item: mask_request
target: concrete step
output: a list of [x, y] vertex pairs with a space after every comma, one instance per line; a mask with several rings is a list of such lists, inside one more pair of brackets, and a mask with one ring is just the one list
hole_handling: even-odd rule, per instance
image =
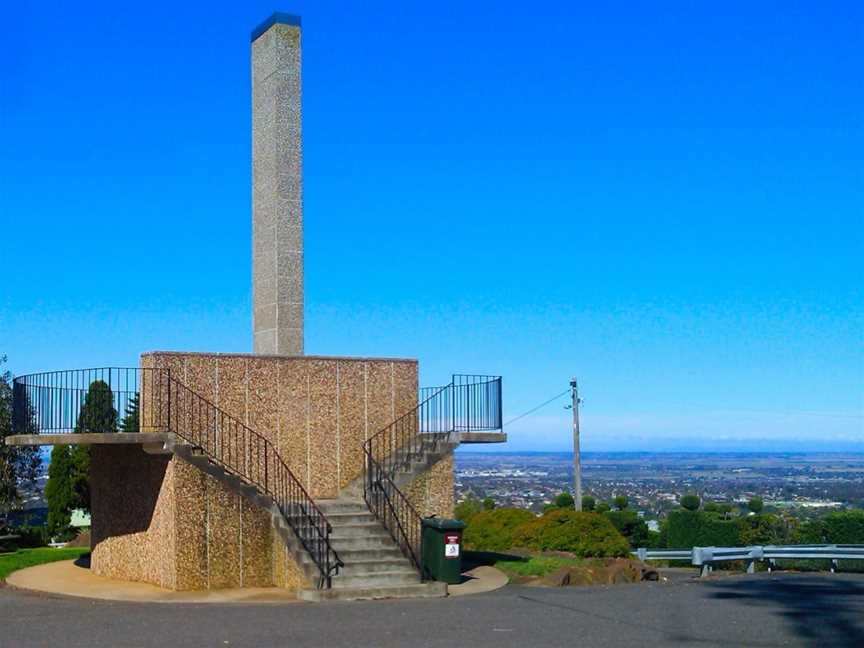
[[318, 500], [316, 503], [323, 513], [329, 517], [330, 514], [353, 514], [368, 513], [369, 510], [364, 501], [359, 500], [335, 499], [333, 500]]
[[328, 519], [335, 530], [339, 526], [360, 524], [373, 523], [378, 524], [377, 520], [371, 512], [367, 510], [363, 513], [325, 513]]
[[382, 536], [371, 536], [365, 537], [357, 536], [345, 538], [336, 538], [331, 535], [331, 544], [342, 558], [342, 551], [352, 551], [370, 549], [378, 549], [383, 548], [396, 547], [393, 541], [389, 534]]
[[[404, 558], [401, 552], [396, 545], [384, 548], [374, 548], [337, 550], [339, 557], [348, 568], [357, 561], [366, 561], [389, 560]], [[300, 557], [303, 562], [313, 563], [313, 559], [305, 551]]]
[[357, 524], [340, 524], [330, 519], [333, 530], [330, 539], [338, 539], [360, 537], [390, 537], [388, 532], [382, 525], [377, 522], [373, 521]]
[[360, 588], [365, 589], [373, 587], [395, 587], [421, 583], [420, 575], [415, 572], [389, 572], [383, 571], [371, 574], [351, 575], [344, 575], [340, 574], [332, 579], [332, 587], [337, 589], [354, 588]]
[[416, 574], [416, 571], [410, 561], [400, 554], [400, 557], [373, 559], [368, 559], [356, 560], [344, 566], [340, 569], [340, 573], [348, 576], [368, 574], [376, 572], [389, 571], [409, 571]]
[[298, 592], [298, 598], [305, 601], [359, 600], [364, 599], [405, 598], [434, 598], [446, 596], [447, 592], [446, 584], [437, 582], [427, 582], [392, 587], [346, 588], [335, 588], [327, 590], [304, 589]]

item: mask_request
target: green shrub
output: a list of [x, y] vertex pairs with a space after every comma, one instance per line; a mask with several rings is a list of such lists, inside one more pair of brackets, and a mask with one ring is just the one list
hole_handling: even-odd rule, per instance
[[538, 550], [552, 550], [572, 552], [579, 557], [609, 557], [626, 556], [629, 552], [629, 546], [626, 540], [608, 519], [601, 514], [560, 509], [528, 522], [518, 528], [513, 537], [514, 545]]
[[628, 541], [631, 548], [635, 549], [648, 546], [649, 536], [649, 531], [647, 523], [639, 517], [635, 511], [620, 510], [616, 511], [610, 511], [603, 514]]
[[689, 548], [695, 546], [737, 546], [741, 543], [739, 522], [737, 519], [729, 520], [722, 519], [713, 514], [701, 511], [687, 510], [679, 510], [668, 513], [666, 525], [666, 543], [669, 548]]
[[649, 529], [647, 538], [644, 547], [654, 549], [658, 549], [665, 548], [665, 537], [661, 531], [652, 531]]
[[745, 545], [792, 544], [796, 542], [798, 526], [797, 520], [793, 518], [786, 518], [771, 514], [759, 514], [738, 518], [740, 537], [740, 542]]
[[24, 525], [14, 530], [14, 534], [20, 536], [20, 539], [16, 541], [19, 548], [30, 548], [43, 547], [47, 545], [49, 538], [46, 526], [38, 526]]
[[629, 503], [628, 499], [625, 495], [621, 495], [615, 497], [613, 501], [615, 508], [619, 511], [623, 511], [628, 508]]
[[802, 530], [802, 541], [812, 543], [849, 544], [864, 544], [864, 510], [854, 509], [846, 511], [835, 511], [809, 523]]
[[574, 507], [574, 498], [569, 492], [565, 491], [556, 496], [554, 502], [555, 506], [559, 508], [565, 509]]
[[535, 516], [529, 511], [523, 509], [507, 508], [498, 508], [493, 510], [478, 512], [471, 517], [463, 534], [463, 543], [467, 549], [490, 551], [503, 551], [513, 547], [513, 535], [516, 528], [527, 522], [534, 520]]
[[594, 511], [596, 504], [595, 498], [589, 495], [587, 495], [582, 497], [582, 511]]
[[717, 514], [722, 516], [726, 519], [730, 518], [732, 513], [733, 508], [729, 503], [715, 502], [706, 502], [703, 507], [704, 511]]
[[750, 512], [757, 514], [761, 513], [764, 507], [764, 503], [762, 499], [758, 497], [754, 497], [749, 500], [747, 505]]
[[604, 513], [610, 511], [611, 507], [609, 503], [604, 501], [602, 501], [596, 504], [595, 511], [599, 513]]
[[464, 522], [467, 524], [471, 518], [482, 510], [482, 505], [480, 501], [470, 496], [469, 498], [459, 503], [455, 506], [454, 513], [455, 518]]

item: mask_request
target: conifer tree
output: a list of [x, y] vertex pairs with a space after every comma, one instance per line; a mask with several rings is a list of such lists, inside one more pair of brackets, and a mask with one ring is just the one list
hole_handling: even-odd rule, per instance
[[129, 400], [126, 407], [123, 418], [120, 424], [120, 431], [124, 433], [138, 433], [140, 430], [140, 413], [139, 394], [135, 393]]
[[[56, 446], [52, 450], [45, 493], [45, 497], [48, 504], [48, 519], [49, 533], [56, 535], [68, 531], [72, 510], [79, 509], [90, 512], [90, 448], [86, 445], [73, 445], [71, 446]], [[79, 413], [74, 432], [78, 434], [89, 433], [109, 433], [117, 431], [117, 413], [113, 405], [113, 395], [108, 384], [101, 380], [97, 380], [91, 383]]]

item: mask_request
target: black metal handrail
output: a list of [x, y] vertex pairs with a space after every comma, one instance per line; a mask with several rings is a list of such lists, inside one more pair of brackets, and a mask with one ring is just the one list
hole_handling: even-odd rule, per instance
[[15, 378], [13, 382], [13, 426], [17, 434], [93, 432], [113, 432], [136, 425], [127, 431], [170, 432], [197, 448], [222, 469], [241, 478], [272, 499], [319, 570], [318, 588], [330, 588], [332, 578], [343, 564], [330, 542], [331, 525], [271, 442], [170, 375], [169, 368], [101, 368], [36, 374]]
[[381, 464], [372, 458], [367, 447], [364, 444], [364, 452], [367, 465], [364, 493], [364, 498], [370, 510], [390, 533], [402, 552], [412, 563], [425, 579], [420, 559], [421, 551], [422, 518], [408, 499], [400, 490], [386, 472]]
[[421, 400], [417, 406], [368, 439], [363, 447], [365, 457], [364, 498], [371, 511], [386, 527], [403, 552], [420, 570], [420, 541], [423, 520], [393, 480], [399, 471], [409, 471], [412, 462], [422, 460], [427, 452], [436, 452], [454, 442], [455, 433], [501, 430], [502, 424], [501, 378], [497, 376], [472, 375], [453, 375], [450, 385], [438, 388], [424, 388], [420, 390]]

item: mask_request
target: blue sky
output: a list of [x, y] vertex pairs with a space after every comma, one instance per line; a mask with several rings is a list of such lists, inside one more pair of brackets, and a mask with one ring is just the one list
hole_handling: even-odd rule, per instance
[[[864, 56], [861, 2], [732, 2], [717, 6], [683, 2], [573, 3], [339, 3], [298, 1], [276, 8], [303, 15], [306, 291], [306, 349], [313, 354], [417, 357], [423, 384], [441, 383], [451, 371], [498, 373], [505, 378], [505, 418], [512, 418], [565, 389], [572, 373], [579, 376], [583, 397], [583, 439], [587, 450], [864, 449]], [[249, 31], [275, 9], [267, 3], [119, 3], [27, 1], [5, 7], [0, 48], [0, 253], [5, 276], [0, 289], [0, 347], [14, 372], [135, 363], [139, 352], [152, 349], [250, 351], [250, 150]], [[570, 431], [562, 400], [511, 426], [509, 450], [567, 450]]]

